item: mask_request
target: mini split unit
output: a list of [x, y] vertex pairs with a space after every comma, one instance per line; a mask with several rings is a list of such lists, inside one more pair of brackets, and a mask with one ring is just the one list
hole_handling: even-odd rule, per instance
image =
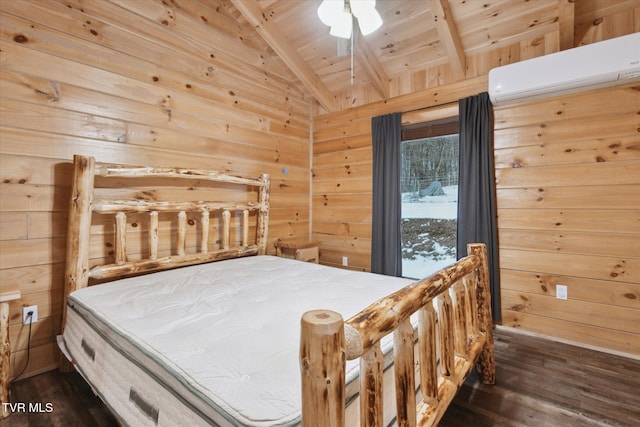
[[515, 102], [519, 102], [630, 82], [640, 79], [640, 32], [629, 35], [583, 46], [492, 69], [489, 73], [489, 94], [492, 104], [497, 106]]

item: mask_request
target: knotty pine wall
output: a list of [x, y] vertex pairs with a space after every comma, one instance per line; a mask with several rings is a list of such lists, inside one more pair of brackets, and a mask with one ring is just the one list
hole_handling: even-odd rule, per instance
[[[375, 97], [373, 88], [358, 90], [336, 96], [346, 110], [334, 113], [320, 112], [314, 116], [313, 124], [312, 205], [312, 223], [314, 238], [321, 241], [321, 262], [328, 265], [342, 266], [342, 257], [348, 257], [348, 268], [370, 271], [372, 180], [371, 117], [396, 112], [426, 111], [425, 120], [429, 120], [429, 110], [487, 90], [487, 75], [491, 68], [559, 51], [558, 34], [551, 33], [547, 35], [536, 35], [521, 42], [499, 47], [491, 51], [466, 56], [466, 79], [456, 82], [448, 64], [438, 65], [423, 71], [395, 76], [391, 83], [393, 97], [386, 101], [369, 102]], [[621, 19], [603, 19], [598, 28], [607, 27], [607, 34], [611, 33], [613, 24]], [[618, 26], [616, 31], [622, 35], [634, 31], [632, 26]]]
[[[496, 147], [499, 228], [503, 323], [508, 326], [618, 352], [640, 355], [640, 158], [640, 109], [640, 88], [637, 84], [621, 88], [612, 88], [535, 103], [496, 109]], [[322, 114], [314, 118], [314, 134], [312, 223], [314, 238], [320, 241], [320, 263], [340, 267], [343, 257], [347, 256], [350, 269], [370, 271], [372, 175], [371, 118], [378, 115], [425, 109], [425, 117], [438, 106], [487, 90], [486, 73], [460, 82], [443, 85], [337, 113]], [[531, 46], [541, 40], [535, 39], [469, 61], [489, 68], [520, 58], [530, 58]], [[555, 300], [556, 283], [568, 285], [569, 300]], [[625, 27], [630, 34], [639, 29], [632, 23]], [[545, 37], [545, 41], [553, 44], [553, 37]]]
[[[22, 299], [10, 304], [11, 376], [26, 364], [28, 328], [21, 324], [22, 306], [38, 305], [39, 321], [33, 325], [31, 358], [25, 375], [31, 375], [57, 366], [58, 352], [54, 337], [60, 332], [65, 244], [72, 156], [76, 153], [93, 156], [101, 162], [216, 169], [231, 173], [256, 176], [264, 172], [272, 174], [270, 239], [309, 234], [310, 103], [289, 82], [295, 80], [278, 58], [267, 57], [255, 46], [240, 41], [239, 27], [233, 18], [214, 8], [216, 2], [182, 2], [180, 10], [166, 8], [160, 1], [146, 0], [56, 0], [52, 1], [0, 1], [0, 282], [3, 289], [21, 289]], [[102, 246], [92, 248], [92, 252], [108, 252], [108, 237]], [[152, 188], [145, 194], [159, 197]]]
[[[640, 356], [640, 82], [618, 87], [516, 105], [495, 108], [495, 146], [503, 324], [535, 332]], [[555, 299], [557, 284], [568, 286], [568, 300]]]
[[394, 98], [386, 102], [379, 102], [341, 112], [321, 115], [314, 119], [313, 139], [312, 226], [314, 238], [320, 242], [320, 262], [327, 265], [342, 266], [342, 257], [348, 257], [348, 269], [370, 271], [371, 241], [372, 169], [371, 118], [378, 115], [401, 111], [408, 111], [454, 103], [460, 98], [485, 91], [488, 83], [485, 75], [453, 84], [441, 86], [434, 89], [418, 91], [412, 94]]

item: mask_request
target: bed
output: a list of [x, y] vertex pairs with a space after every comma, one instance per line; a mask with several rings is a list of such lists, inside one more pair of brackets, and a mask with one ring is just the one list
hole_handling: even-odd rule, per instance
[[436, 425], [459, 387], [475, 366], [483, 383], [494, 383], [495, 372], [486, 251], [482, 244], [470, 244], [468, 257], [419, 281], [335, 268], [268, 255], [269, 194], [270, 177], [246, 178], [213, 171], [98, 164], [92, 157], [75, 155], [66, 254], [64, 330], [58, 341], [63, 353], [123, 425], [319, 426]]

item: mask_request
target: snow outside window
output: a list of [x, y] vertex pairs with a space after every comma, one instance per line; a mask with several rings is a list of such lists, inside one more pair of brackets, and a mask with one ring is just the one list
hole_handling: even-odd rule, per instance
[[422, 278], [456, 261], [456, 243], [459, 153], [458, 146], [458, 134], [402, 141], [402, 171], [401, 181], [402, 203], [402, 271], [404, 277], [415, 278]]

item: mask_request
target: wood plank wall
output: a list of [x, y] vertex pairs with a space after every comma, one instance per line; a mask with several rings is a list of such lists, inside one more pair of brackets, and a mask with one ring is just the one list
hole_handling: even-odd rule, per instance
[[[640, 83], [635, 84], [510, 106], [495, 108], [495, 147], [503, 318], [505, 325], [640, 356]], [[555, 299], [556, 284], [568, 287], [568, 300]]]
[[313, 237], [320, 242], [320, 262], [327, 265], [342, 266], [343, 257], [347, 257], [347, 268], [370, 272], [371, 242], [372, 170], [371, 121], [372, 117], [393, 112], [437, 108], [445, 104], [456, 103], [458, 99], [485, 91], [487, 87], [486, 75], [429, 90], [418, 91], [411, 94], [341, 112], [317, 116], [314, 121], [313, 143], [312, 223]]
[[[528, 167], [516, 168], [520, 162], [506, 159], [514, 148], [506, 145], [495, 151], [498, 159], [500, 252], [504, 323], [518, 328], [627, 354], [640, 354], [640, 293], [639, 263], [640, 245], [638, 155], [638, 91], [628, 87], [624, 89], [607, 89], [577, 97], [566, 97], [572, 107], [565, 106], [563, 97], [544, 111], [521, 106], [517, 113], [507, 106], [498, 112], [504, 117], [514, 114], [517, 119], [513, 125], [502, 123], [498, 138], [509, 138], [509, 133], [525, 129], [543, 135], [549, 147], [534, 143], [519, 149], [523, 156], [522, 162], [534, 162]], [[467, 80], [451, 84], [444, 73], [433, 70], [432, 89], [420, 89], [384, 102], [376, 102], [337, 113], [322, 114], [314, 117], [314, 134], [312, 222], [314, 238], [320, 241], [320, 263], [341, 267], [343, 256], [348, 258], [348, 268], [370, 271], [372, 176], [371, 118], [378, 115], [424, 109], [430, 108], [487, 90], [485, 78], [489, 68], [558, 51], [558, 34], [549, 34], [497, 49], [489, 53], [467, 58]], [[640, 31], [640, 9], [634, 8], [635, 13], [617, 13], [575, 27], [586, 44]], [[569, 301], [555, 300], [555, 284], [559, 282], [569, 286]]]
[[[49, 1], [0, 1], [0, 175], [0, 282], [3, 289], [19, 288], [23, 298], [10, 305], [11, 375], [16, 374], [26, 363], [28, 328], [21, 324], [21, 306], [38, 305], [39, 321], [33, 325], [31, 356], [26, 376], [56, 367], [58, 354], [55, 337], [60, 331], [66, 226], [72, 156], [76, 153], [91, 155], [104, 162], [213, 169], [255, 176], [265, 172], [272, 175], [271, 239], [309, 233], [309, 200], [310, 102], [290, 83], [294, 78], [278, 58], [265, 55], [258, 42], [244, 38], [238, 22], [217, 1], [181, 2], [179, 8], [169, 8], [158, 0], [57, 0]], [[108, 239], [91, 250], [95, 257], [104, 252]]]
[[407, 112], [424, 109], [428, 118], [429, 110], [487, 90], [487, 76], [490, 69], [502, 65], [559, 51], [558, 34], [549, 34], [528, 39], [466, 58], [466, 79], [456, 83], [449, 65], [439, 65], [417, 73], [408, 73], [394, 77], [392, 87], [393, 97], [387, 101], [371, 102], [373, 88], [337, 95], [345, 110], [335, 113], [319, 113], [313, 120], [312, 209], [314, 239], [321, 241], [321, 262], [328, 265], [341, 266], [343, 257], [347, 256], [348, 268], [370, 271], [372, 179], [371, 121], [374, 116], [396, 112]]

